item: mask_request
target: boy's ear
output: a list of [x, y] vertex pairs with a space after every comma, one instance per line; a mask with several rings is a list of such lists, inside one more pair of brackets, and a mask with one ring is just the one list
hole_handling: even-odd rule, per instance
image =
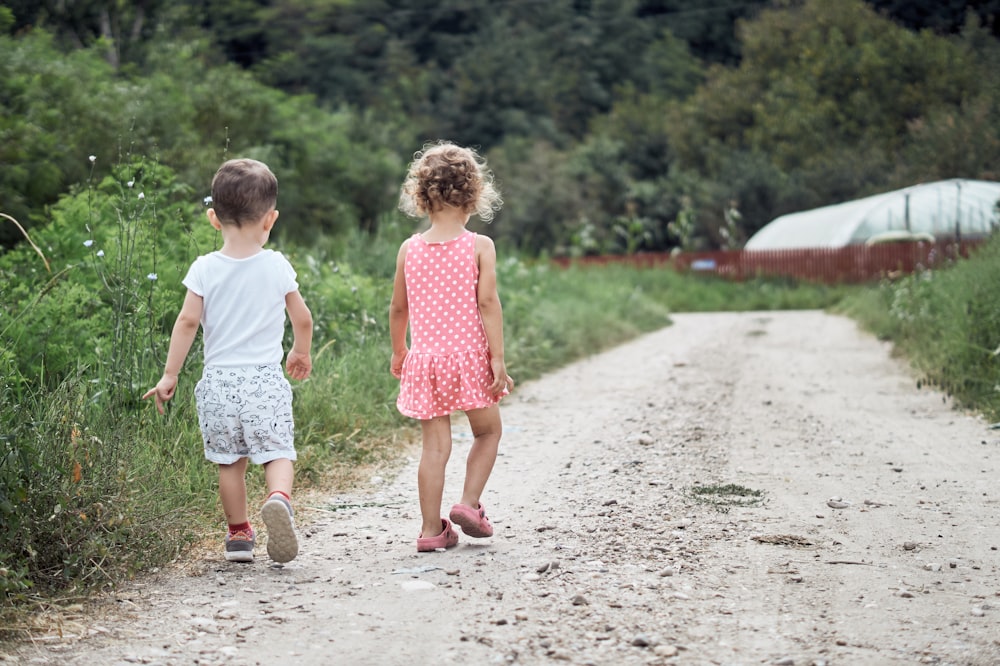
[[213, 208], [209, 208], [206, 212], [207, 217], [213, 227], [217, 230], [221, 230], [221, 223], [218, 219], [216, 214]]
[[268, 213], [265, 219], [263, 227], [264, 231], [268, 231], [272, 228], [276, 221], [279, 215], [279, 212], [276, 208]]

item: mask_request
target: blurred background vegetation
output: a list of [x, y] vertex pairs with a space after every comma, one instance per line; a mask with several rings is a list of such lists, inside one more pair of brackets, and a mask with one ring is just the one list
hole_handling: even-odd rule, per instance
[[[107, 174], [124, 151], [157, 159], [200, 194], [225, 156], [250, 155], [269, 162], [282, 181], [282, 235], [302, 241], [355, 228], [373, 232], [394, 211], [399, 173], [414, 151], [427, 140], [448, 139], [479, 147], [490, 159], [509, 202], [492, 232], [500, 243], [530, 255], [670, 249], [681, 242], [667, 227], [686, 208], [698, 246], [721, 246], [725, 209], [736, 202], [743, 239], [779, 215], [943, 177], [997, 179], [1000, 160], [1000, 0], [943, 3], [932, 0], [718, 0], [207, 0], [8, 0], [0, 4], [0, 197], [4, 211], [29, 227], [49, 219], [45, 209], [88, 175], [88, 155], [97, 155], [97, 174]], [[20, 238], [12, 225], [0, 226], [0, 241], [8, 247]]]
[[[345, 487], [366, 466], [388, 464], [414, 433], [393, 407], [397, 385], [389, 373], [386, 316], [396, 249], [416, 226], [394, 210], [406, 164], [426, 140], [449, 139], [480, 148], [495, 172], [507, 204], [492, 226], [472, 225], [497, 240], [509, 369], [520, 381], [668, 323], [670, 311], [828, 307], [852, 315], [911, 357], [922, 379], [993, 418], [1000, 418], [996, 282], [1000, 257], [995, 243], [949, 270], [923, 273], [866, 289], [772, 281], [736, 284], [628, 266], [552, 268], [549, 257], [736, 246], [777, 215], [943, 177], [997, 179], [1000, 160], [1000, 0], [963, 3], [895, 0], [339, 0], [22, 0], [0, 3], [0, 531], [0, 625], [17, 634], [33, 631], [23, 611], [109, 587], [175, 557], [192, 541], [222, 534], [214, 468], [203, 460], [191, 389], [200, 372], [200, 349], [193, 350], [166, 418], [137, 399], [159, 376], [189, 261], [219, 245], [203, 214], [211, 176], [225, 158], [245, 155], [266, 161], [279, 177], [281, 217], [272, 242], [291, 259], [315, 319], [315, 376], [295, 387], [298, 485], [304, 490]], [[739, 228], [720, 233], [732, 207], [739, 209]]]

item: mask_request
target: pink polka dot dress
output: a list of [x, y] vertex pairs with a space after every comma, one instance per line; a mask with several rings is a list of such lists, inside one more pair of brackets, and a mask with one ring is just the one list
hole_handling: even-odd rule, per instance
[[410, 349], [403, 362], [397, 407], [403, 415], [422, 420], [449, 415], [454, 412], [485, 408], [497, 403], [500, 397], [492, 395], [488, 389], [493, 380], [487, 339], [478, 308], [477, 296], [478, 268], [475, 258], [476, 233], [467, 231], [456, 238], [445, 242], [429, 243], [416, 234], [408, 241], [404, 262], [404, 274], [409, 315]]

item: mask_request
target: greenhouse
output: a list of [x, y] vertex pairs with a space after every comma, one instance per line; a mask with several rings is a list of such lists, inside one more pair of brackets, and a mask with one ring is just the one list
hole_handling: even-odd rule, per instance
[[780, 216], [762, 228], [748, 240], [744, 249], [753, 250], [804, 248], [830, 248], [906, 240], [940, 240], [962, 238], [980, 238], [990, 234], [1000, 223], [1000, 182], [952, 179], [923, 184], [825, 207]]

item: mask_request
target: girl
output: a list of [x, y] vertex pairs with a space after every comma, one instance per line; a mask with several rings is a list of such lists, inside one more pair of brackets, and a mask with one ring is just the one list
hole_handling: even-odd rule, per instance
[[[399, 249], [389, 316], [392, 347], [391, 373], [401, 380], [397, 406], [401, 414], [421, 420], [423, 448], [417, 475], [423, 527], [417, 540], [418, 553], [456, 546], [459, 538], [448, 519], [440, 517], [445, 473], [452, 446], [450, 415], [456, 411], [465, 411], [474, 439], [468, 458], [461, 501], [452, 507], [449, 516], [469, 537], [490, 537], [494, 532], [480, 499], [495, 462], [502, 430], [498, 401], [515, 386], [505, 367], [501, 302], [497, 294], [495, 246], [490, 238], [468, 231], [465, 227], [473, 212], [488, 223], [502, 202], [483, 160], [473, 151], [444, 141], [417, 152], [401, 189], [400, 210], [413, 217], [429, 217], [430, 229], [407, 239]], [[411, 346], [406, 343], [408, 326]]]

